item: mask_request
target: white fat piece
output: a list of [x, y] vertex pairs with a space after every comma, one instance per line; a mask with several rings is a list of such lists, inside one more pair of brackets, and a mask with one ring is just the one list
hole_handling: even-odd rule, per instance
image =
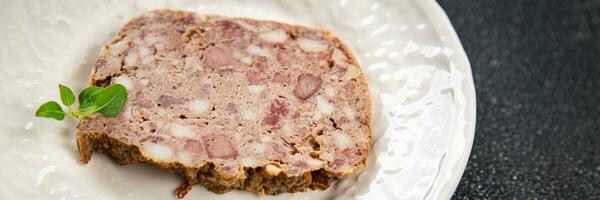
[[339, 65], [347, 68], [346, 72], [342, 78], [342, 80], [346, 80], [350, 79], [355, 78], [361, 74], [360, 70], [356, 65], [350, 64], [348, 62], [349, 60], [347, 56], [340, 50], [336, 48], [333, 52], [332, 57], [336, 65]]
[[291, 133], [293, 131], [289, 124], [287, 123], [286, 123], [282, 126], [281, 130], [285, 132], [286, 133]]
[[264, 87], [265, 86], [259, 85], [251, 85], [247, 86], [248, 91], [251, 93], [255, 94], [259, 94], [263, 91]]
[[125, 49], [127, 45], [127, 43], [122, 40], [116, 43], [111, 46], [111, 51], [112, 55], [117, 55], [123, 52]]
[[237, 21], [234, 23], [236, 23], [245, 29], [250, 31], [254, 32], [258, 31], [258, 28], [256, 26], [252, 25], [240, 20], [241, 21]]
[[197, 56], [189, 56], [184, 59], [184, 62], [187, 68], [191, 69], [202, 68], [202, 65], [199, 63], [201, 62], [199, 58], [199, 56], [195, 55]]
[[261, 136], [260, 140], [263, 142], [270, 142], [274, 139], [272, 137], [267, 135], [262, 135], [264, 136]]
[[306, 161], [308, 165], [311, 169], [318, 169], [322, 167], [323, 165], [323, 161], [316, 159], [312, 158], [308, 158], [307, 160], [306, 158]]
[[252, 55], [268, 57], [272, 57], [270, 50], [253, 44], [252, 44], [248, 46], [247, 51], [248, 53]]
[[317, 107], [317, 111], [324, 114], [330, 114], [333, 112], [334, 108], [332, 104], [330, 103], [329, 103], [327, 99], [321, 96], [317, 96], [316, 99]]
[[333, 154], [328, 152], [329, 151], [324, 151], [320, 153], [320, 158], [326, 161], [328, 161], [332, 162], [334, 159], [334, 158]]
[[346, 73], [342, 78], [342, 80], [347, 80], [358, 77], [360, 74], [361, 73], [359, 68], [357, 66], [350, 64], [347, 66], [347, 70]]
[[352, 168], [352, 166], [346, 163], [343, 164], [343, 165], [336, 169], [336, 171], [345, 175], [351, 172]]
[[316, 53], [324, 51], [327, 49], [327, 45], [322, 42], [315, 40], [305, 38], [301, 38], [297, 40], [297, 42], [298, 44], [303, 51], [311, 53]]
[[123, 117], [126, 119], [132, 119], [133, 117], [132, 111], [131, 107], [126, 106], [123, 110]]
[[154, 60], [152, 56], [151, 55], [152, 53], [150, 49], [146, 47], [141, 47], [137, 50], [139, 51], [138, 53], [142, 64], [148, 64], [152, 62]]
[[340, 149], [344, 149], [352, 146], [352, 140], [348, 135], [341, 131], [337, 131], [333, 133], [333, 137], [336, 144], [339, 148]]
[[242, 113], [242, 117], [247, 120], [254, 120], [256, 116], [256, 114], [255, 113], [251, 111], [246, 109], [247, 110], [243, 110]]
[[132, 88], [133, 90], [134, 84], [132, 80], [132, 79], [125, 75], [120, 76], [116, 77], [115, 76], [114, 82], [122, 85], [128, 90], [126, 91], [131, 91]]
[[193, 131], [187, 126], [181, 125], [177, 123], [172, 123], [168, 124], [168, 126], [171, 131], [172, 134], [177, 137], [192, 137], [195, 135]]
[[251, 147], [255, 150], [255, 152], [259, 154], [263, 154], [265, 151], [265, 145], [262, 143], [251, 143]]
[[145, 153], [150, 157], [155, 159], [162, 160], [164, 161], [173, 159], [173, 150], [169, 147], [165, 145], [160, 144], [156, 144], [149, 141], [145, 141], [147, 142], [142, 143], [142, 148]]
[[241, 52], [241, 51], [235, 50], [237, 51], [233, 51], [233, 57], [239, 60], [243, 63], [248, 65], [252, 64], [252, 60], [251, 56], [248, 55]]
[[248, 64], [252, 64], [252, 58], [249, 56], [244, 56], [246, 57], [241, 57], [240, 60], [242, 63], [246, 64], [250, 65]]
[[333, 97], [335, 93], [334, 88], [330, 86], [326, 86], [325, 89], [325, 93], [328, 95], [326, 96]]
[[137, 57], [136, 53], [132, 50], [129, 50], [124, 58], [124, 66], [122, 66], [126, 69], [131, 69], [135, 66], [137, 65]]
[[254, 158], [250, 157], [246, 157], [242, 159], [241, 162], [242, 165], [250, 167], [255, 166], [259, 163]]
[[140, 82], [139, 80], [140, 85], [144, 86], [148, 86], [149, 82], [149, 80], [144, 78], [142, 78], [141, 80], [140, 78]]
[[333, 51], [332, 56], [333, 60], [336, 64], [340, 64], [343, 65], [348, 64], [347, 60], [348, 60], [346, 56], [340, 49], [336, 48]]
[[313, 117], [313, 119], [318, 120], [322, 118], [322, 113], [320, 112], [314, 112]]
[[258, 38], [262, 40], [267, 42], [278, 43], [284, 42], [288, 39], [288, 35], [287, 34], [284, 30], [278, 29], [276, 30], [272, 30], [260, 33], [258, 36]]
[[159, 108], [158, 107], [157, 111], [156, 111], [159, 116], [164, 116], [168, 113], [167, 112], [165, 109]]
[[158, 42], [159, 41], [159, 37], [157, 37], [157, 36], [153, 34], [151, 34], [147, 35], [145, 38], [144, 36], [144, 41], [149, 44], [154, 44]]
[[278, 175], [281, 171], [282, 173], [282, 169], [278, 167], [271, 164], [270, 164], [265, 167], [265, 171], [271, 175]]
[[189, 155], [191, 154], [185, 151], [181, 151], [180, 153], [179, 151], [178, 159], [179, 157], [179, 162], [181, 162], [185, 164], [192, 164], [192, 159], [193, 161], [192, 155]]
[[347, 117], [348, 119], [353, 120], [355, 118], [355, 114], [353, 110], [349, 106], [345, 106], [342, 108], [344, 113]]
[[204, 112], [208, 109], [209, 105], [208, 101], [206, 100], [195, 99], [195, 100], [190, 101], [187, 105], [188, 109], [195, 113], [200, 114]]

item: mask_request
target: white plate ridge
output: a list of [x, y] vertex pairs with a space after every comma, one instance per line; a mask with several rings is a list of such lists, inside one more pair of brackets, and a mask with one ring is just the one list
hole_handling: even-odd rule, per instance
[[40, 104], [49, 100], [58, 100], [57, 83], [69, 85], [79, 92], [87, 82], [89, 72], [102, 45], [111, 39], [125, 22], [144, 10], [156, 8], [174, 8], [204, 13], [267, 19], [329, 29], [350, 47], [367, 77], [373, 102], [372, 129], [373, 136], [372, 149], [368, 157], [368, 168], [362, 173], [340, 181], [327, 190], [259, 197], [253, 193], [236, 191], [217, 196], [200, 186], [194, 187], [185, 199], [450, 199], [466, 165], [473, 141], [475, 124], [475, 92], [469, 62], [457, 36], [443, 10], [432, 0], [384, 0], [362, 1], [336, 0], [330, 1], [310, 0], [296, 1], [274, 0], [225, 1], [143, 0], [131, 1], [109, 0], [72, 1], [46, 0], [3, 1], [0, 10], [0, 92], [0, 110], [4, 111], [0, 119], [0, 162], [4, 168], [0, 172], [0, 199], [173, 199], [175, 188], [181, 183], [181, 179], [149, 165], [120, 166], [98, 152], [87, 166], [80, 163], [74, 137], [75, 120], [57, 121], [36, 118], [32, 115]]

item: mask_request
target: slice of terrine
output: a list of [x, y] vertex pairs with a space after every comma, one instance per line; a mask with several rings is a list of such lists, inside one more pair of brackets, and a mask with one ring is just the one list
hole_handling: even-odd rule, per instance
[[77, 128], [77, 141], [82, 162], [87, 164], [93, 151], [104, 153], [120, 164], [151, 163], [185, 178], [184, 184], [176, 191], [180, 198], [195, 184], [201, 184], [216, 193], [223, 193], [233, 189], [252, 191], [261, 194], [273, 194], [328, 188], [333, 180], [346, 177], [364, 168], [370, 140], [370, 100], [366, 80], [350, 51], [338, 39], [326, 31], [268, 21], [195, 14], [191, 12], [167, 10], [157, 10], [144, 13], [127, 23], [110, 43], [103, 47], [93, 69], [90, 83], [99, 87], [119, 82], [127, 88], [128, 100], [122, 112], [116, 117], [109, 118], [95, 114], [81, 120]]

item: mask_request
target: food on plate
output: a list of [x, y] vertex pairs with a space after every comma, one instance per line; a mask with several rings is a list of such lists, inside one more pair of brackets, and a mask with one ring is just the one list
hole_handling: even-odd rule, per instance
[[337, 38], [326, 31], [269, 21], [196, 14], [192, 12], [168, 10], [157, 10], [144, 13], [127, 23], [113, 40], [102, 48], [93, 68], [90, 85], [101, 87], [114, 84], [123, 85], [127, 91], [127, 103], [116, 117], [109, 117], [96, 113], [81, 119], [77, 127], [77, 142], [82, 162], [87, 164], [93, 151], [104, 153], [120, 164], [149, 163], [179, 175], [186, 180], [177, 190], [177, 196], [182, 197], [196, 184], [202, 184], [212, 192], [222, 193], [235, 189], [251, 191], [260, 194], [275, 194], [328, 188], [334, 180], [346, 177], [365, 168], [370, 139], [370, 113], [371, 105], [366, 80], [357, 62], [347, 47]]

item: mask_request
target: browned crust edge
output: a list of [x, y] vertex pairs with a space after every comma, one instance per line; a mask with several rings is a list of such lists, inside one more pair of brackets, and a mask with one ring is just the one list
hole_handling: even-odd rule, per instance
[[277, 176], [273, 176], [266, 172], [264, 166], [254, 167], [244, 167], [242, 171], [243, 173], [236, 177], [225, 177], [218, 173], [214, 164], [208, 163], [201, 166], [185, 166], [177, 162], [164, 162], [151, 159], [144, 157], [137, 146], [125, 143], [109, 136], [104, 133], [86, 133], [78, 132], [76, 135], [76, 140], [79, 150], [82, 163], [87, 164], [94, 150], [106, 155], [116, 162], [121, 165], [140, 163], [147, 163], [155, 165], [171, 173], [175, 173], [184, 178], [184, 182], [176, 191], [177, 197], [182, 198], [191, 188], [194, 184], [200, 184], [206, 187], [210, 191], [220, 194], [236, 189], [250, 191], [263, 195], [273, 195], [288, 192], [302, 192], [308, 189], [326, 189], [330, 186], [332, 182], [338, 178], [322, 169], [308, 172], [296, 177], [289, 177], [281, 173]]

